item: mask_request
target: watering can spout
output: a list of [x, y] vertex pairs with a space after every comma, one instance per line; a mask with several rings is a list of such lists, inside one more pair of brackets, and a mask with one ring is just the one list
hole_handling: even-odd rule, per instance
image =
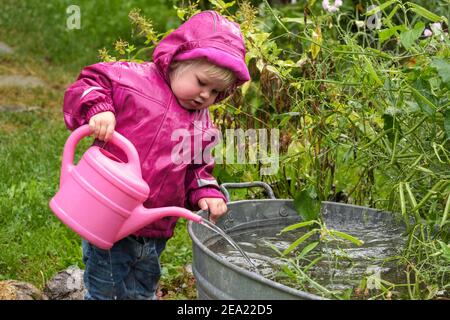
[[151, 208], [153, 209], [145, 208], [142, 204], [135, 209], [133, 211], [129, 218], [127, 219], [118, 233], [116, 241], [117, 241], [141, 229], [147, 225], [155, 221], [168, 216], [173, 216], [185, 218], [193, 221], [198, 223], [202, 221], [203, 218], [186, 209], [179, 207], [173, 207]]

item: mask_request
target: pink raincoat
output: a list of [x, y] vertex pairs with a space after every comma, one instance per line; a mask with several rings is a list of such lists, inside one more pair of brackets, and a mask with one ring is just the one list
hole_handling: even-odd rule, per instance
[[[194, 161], [194, 153], [191, 163], [172, 161], [171, 155], [175, 147], [180, 143], [179, 139], [171, 139], [173, 132], [178, 129], [189, 132], [193, 141], [195, 132], [201, 134], [203, 150], [211, 142], [211, 136], [205, 137], [214, 127], [210, 119], [208, 110], [190, 111], [183, 108], [173, 94], [169, 85], [168, 69], [172, 61], [200, 58], [205, 58], [211, 62], [234, 71], [238, 80], [233, 89], [250, 79], [245, 62], [245, 48], [239, 26], [213, 11], [205, 11], [194, 16], [162, 40], [154, 50], [153, 61], [140, 64], [128, 62], [98, 63], [84, 68], [75, 82], [65, 92], [63, 109], [66, 126], [71, 130], [89, 122], [90, 118], [99, 112], [110, 111], [115, 114], [117, 122], [115, 130], [123, 135], [133, 143], [139, 154], [143, 177], [150, 187], [149, 196], [144, 205], [149, 208], [169, 206], [179, 206], [198, 210], [197, 202], [202, 198], [208, 197], [225, 199], [219, 190], [217, 182], [211, 174], [214, 166], [214, 162]], [[170, 238], [177, 221], [177, 217], [166, 217], [147, 226], [135, 233], [136, 235], [157, 238]], [[125, 154], [112, 144], [106, 144], [105, 148], [126, 162]], [[221, 100], [233, 92], [231, 90], [216, 99]], [[95, 141], [100, 146], [103, 142]]]

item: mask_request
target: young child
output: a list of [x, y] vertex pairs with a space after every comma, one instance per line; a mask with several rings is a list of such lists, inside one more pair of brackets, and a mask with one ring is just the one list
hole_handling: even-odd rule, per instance
[[[245, 62], [245, 47], [239, 26], [213, 11], [204, 11], [192, 17], [160, 42], [153, 53], [153, 62], [139, 64], [128, 62], [98, 63], [84, 68], [78, 78], [65, 93], [63, 111], [67, 127], [72, 130], [88, 122], [97, 145], [101, 145], [122, 160], [126, 162], [126, 156], [120, 149], [111, 144], [105, 144], [115, 130], [123, 135], [133, 143], [139, 154], [143, 179], [149, 184], [150, 190], [149, 196], [144, 205], [149, 208], [172, 206], [188, 207], [193, 210], [210, 210], [210, 221], [215, 221], [227, 212], [225, 200], [212, 173], [214, 162], [174, 163], [171, 158], [172, 151], [179, 142], [171, 139], [174, 130], [186, 130], [192, 134], [200, 131], [203, 135], [214, 126], [209, 117], [208, 107], [230, 95], [237, 87], [250, 79]], [[172, 237], [177, 217], [166, 217], [145, 227], [134, 234], [119, 241], [109, 250], [103, 250], [83, 240], [83, 260], [85, 264], [84, 282], [87, 289], [85, 299], [154, 299], [160, 275], [159, 259], [168, 238]]]

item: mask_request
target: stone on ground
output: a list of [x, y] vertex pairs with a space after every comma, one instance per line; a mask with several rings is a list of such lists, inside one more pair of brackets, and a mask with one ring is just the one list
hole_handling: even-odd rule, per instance
[[85, 292], [83, 281], [83, 277], [84, 271], [76, 266], [71, 266], [64, 270], [58, 273], [50, 280], [46, 284], [43, 292], [47, 295], [49, 299], [56, 300], [83, 300]]
[[0, 282], [0, 300], [49, 300], [39, 289], [37, 289], [34, 285], [24, 282], [13, 280], [5, 280]]

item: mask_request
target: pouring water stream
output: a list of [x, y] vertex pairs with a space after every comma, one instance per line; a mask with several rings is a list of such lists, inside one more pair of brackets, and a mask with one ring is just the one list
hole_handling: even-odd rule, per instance
[[239, 251], [241, 255], [242, 255], [249, 265], [252, 271], [258, 273], [259, 275], [259, 272], [254, 264], [249, 257], [236, 243], [233, 239], [220, 228], [213, 223], [207, 219], [203, 218], [203, 220], [199, 224], [204, 226], [220, 235], [232, 245], [235, 249]]

